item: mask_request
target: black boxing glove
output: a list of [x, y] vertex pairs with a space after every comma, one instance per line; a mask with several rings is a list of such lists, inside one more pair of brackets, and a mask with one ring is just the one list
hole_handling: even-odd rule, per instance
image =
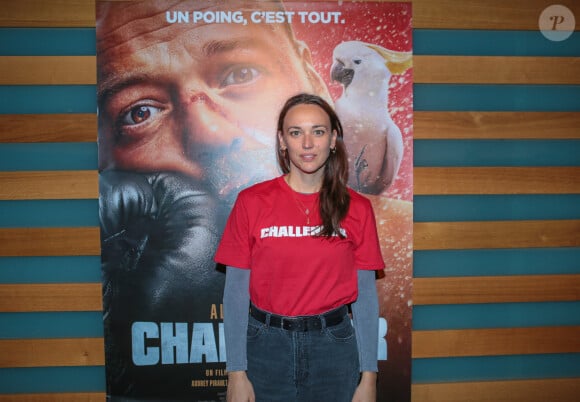
[[[144, 393], [148, 386], [159, 383], [143, 376], [148, 370], [159, 379], [160, 368], [135, 367], [131, 361], [131, 326], [134, 321], [183, 322], [208, 321], [209, 305], [222, 301], [224, 274], [217, 271], [213, 258], [222, 227], [217, 203], [199, 181], [183, 174], [171, 172], [147, 173], [108, 170], [101, 172], [99, 180], [99, 213], [101, 232], [104, 318], [108, 385], [112, 386], [111, 392], [132, 395]], [[167, 375], [167, 387], [175, 387], [169, 382], [177, 376]]]
[[170, 300], [177, 300], [180, 304], [184, 301], [178, 299], [181, 295], [191, 299], [191, 293], [198, 289], [216, 288], [213, 282], [218, 278], [223, 281], [222, 275], [216, 272], [213, 257], [222, 226], [218, 223], [218, 212], [216, 202], [198, 181], [182, 174], [170, 172], [144, 174], [124, 171], [105, 171], [100, 174], [99, 189], [99, 213], [101, 228], [102, 258], [105, 285], [114, 278], [129, 277], [133, 281], [127, 284], [135, 291], [135, 297], [147, 296], [149, 303], [159, 310]]

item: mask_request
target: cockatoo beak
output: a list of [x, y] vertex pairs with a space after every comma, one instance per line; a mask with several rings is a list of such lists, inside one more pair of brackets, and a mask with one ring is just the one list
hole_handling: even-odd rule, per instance
[[354, 77], [354, 70], [352, 69], [345, 68], [342, 62], [336, 61], [333, 66], [331, 70], [331, 79], [340, 83], [344, 86], [344, 88], [348, 87], [352, 81]]

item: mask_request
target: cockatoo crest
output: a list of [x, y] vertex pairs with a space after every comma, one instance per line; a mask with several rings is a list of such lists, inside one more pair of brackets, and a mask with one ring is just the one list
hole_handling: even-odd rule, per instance
[[389, 50], [377, 45], [369, 44], [365, 45], [377, 52], [378, 54], [382, 56], [385, 61], [385, 64], [389, 70], [393, 74], [402, 74], [412, 66], [412, 52], [402, 52]]

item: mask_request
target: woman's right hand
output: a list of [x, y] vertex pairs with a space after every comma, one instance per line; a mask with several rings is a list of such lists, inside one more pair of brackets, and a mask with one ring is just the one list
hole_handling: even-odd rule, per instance
[[255, 397], [253, 387], [247, 376], [245, 371], [234, 371], [228, 373], [227, 398], [227, 402], [255, 402]]

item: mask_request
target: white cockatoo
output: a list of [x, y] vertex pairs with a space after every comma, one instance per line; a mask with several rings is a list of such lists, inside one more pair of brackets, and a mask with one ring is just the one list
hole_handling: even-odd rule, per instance
[[388, 109], [389, 83], [392, 74], [401, 74], [412, 66], [412, 53], [392, 51], [379, 46], [358, 41], [346, 41], [336, 46], [333, 53], [333, 63], [331, 69], [331, 79], [342, 84], [343, 92], [335, 103], [336, 111], [344, 128], [344, 139], [349, 157], [350, 185], [357, 190], [365, 193], [378, 194], [387, 189], [393, 182], [398, 172], [403, 155], [403, 141], [401, 130], [393, 121]]

